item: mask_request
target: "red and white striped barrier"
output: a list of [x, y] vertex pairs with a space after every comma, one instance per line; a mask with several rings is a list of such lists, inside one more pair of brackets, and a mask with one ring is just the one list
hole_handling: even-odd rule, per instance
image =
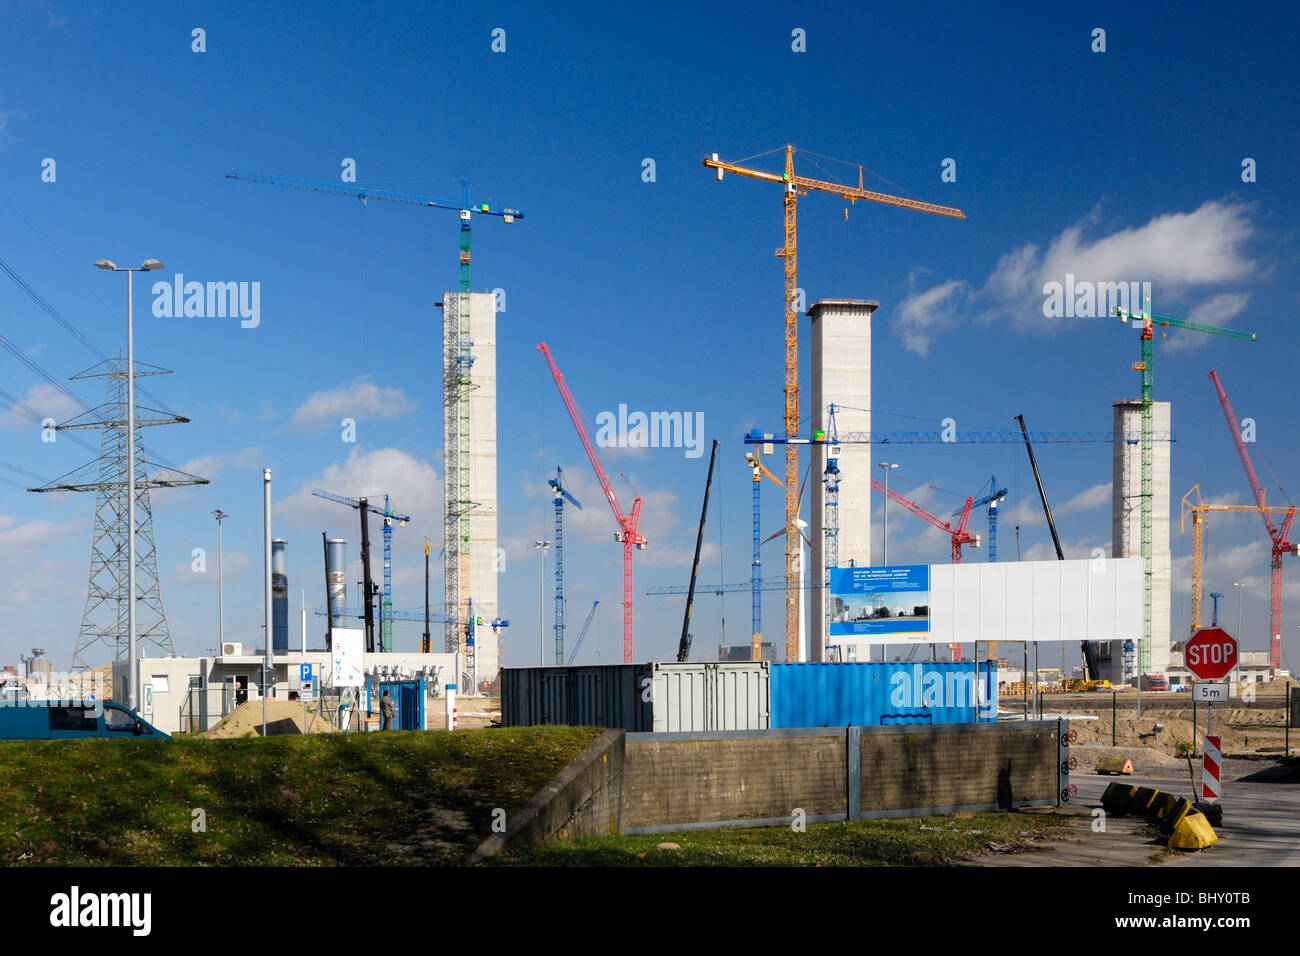
[[1206, 800], [1219, 800], [1221, 792], [1221, 736], [1205, 736], [1204, 741], [1204, 755], [1202, 781], [1202, 798]]

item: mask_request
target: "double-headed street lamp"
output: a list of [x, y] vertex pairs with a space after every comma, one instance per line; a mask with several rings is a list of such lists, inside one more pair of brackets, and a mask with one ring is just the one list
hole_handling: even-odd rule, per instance
[[99, 259], [93, 264], [99, 269], [128, 273], [127, 360], [127, 511], [128, 535], [128, 632], [129, 653], [127, 706], [133, 710], [137, 709], [138, 693], [136, 615], [136, 566], [135, 477], [133, 319], [132, 296], [132, 273], [161, 270], [163, 266], [157, 259], [147, 259], [137, 268], [123, 268], [106, 259]]

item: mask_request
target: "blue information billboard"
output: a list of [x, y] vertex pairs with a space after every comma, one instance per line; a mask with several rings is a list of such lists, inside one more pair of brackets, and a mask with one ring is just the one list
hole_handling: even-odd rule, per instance
[[927, 639], [930, 629], [930, 569], [928, 565], [906, 565], [908, 566], [829, 568], [830, 611], [829, 637], [874, 637], [896, 635], [903, 639]]

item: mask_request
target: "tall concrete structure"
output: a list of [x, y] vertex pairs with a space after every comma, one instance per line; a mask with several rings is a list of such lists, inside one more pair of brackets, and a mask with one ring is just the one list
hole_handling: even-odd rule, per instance
[[[1137, 668], [1141, 673], [1164, 674], [1170, 665], [1171, 620], [1170, 484], [1171, 442], [1167, 440], [1171, 425], [1171, 407], [1169, 402], [1154, 402], [1152, 408], [1152, 430], [1158, 439], [1153, 444], [1151, 644], [1142, 650]], [[1142, 403], [1139, 399], [1113, 402], [1113, 428], [1117, 436], [1113, 450], [1112, 558], [1141, 556], [1141, 459]], [[1122, 642], [1112, 642], [1108, 656], [1103, 648], [1102, 665], [1109, 659], [1109, 680], [1122, 680]]]
[[[826, 660], [828, 557], [839, 567], [871, 565], [871, 481], [873, 464], [870, 444], [838, 445], [838, 455], [828, 455], [828, 446], [811, 445], [809, 529], [811, 566], [807, 583], [822, 590], [809, 591], [805, 606], [809, 660]], [[822, 299], [807, 310], [811, 325], [811, 386], [810, 405], [813, 431], [829, 429], [829, 405], [836, 405], [835, 420], [838, 434], [871, 432], [871, 315], [880, 306], [877, 301], [854, 299]], [[826, 468], [828, 457], [835, 457], [840, 474], [837, 494], [838, 534], [828, 535]]]
[[471, 615], [483, 624], [476, 626], [472, 658], [474, 675], [479, 682], [495, 680], [500, 665], [496, 634], [490, 623], [498, 617], [498, 569], [502, 566], [498, 550], [496, 362], [495, 297], [490, 293], [445, 293], [439, 307], [443, 308], [444, 376], [444, 479], [446, 567], [445, 596], [448, 615], [455, 606], [461, 625], [457, 648], [462, 660], [461, 693], [476, 691], [467, 664], [471, 657], [464, 625]]

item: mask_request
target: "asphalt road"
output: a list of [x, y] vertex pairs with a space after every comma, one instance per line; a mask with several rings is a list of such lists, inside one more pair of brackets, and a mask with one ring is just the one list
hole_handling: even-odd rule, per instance
[[1300, 771], [1286, 770], [1272, 761], [1229, 760], [1225, 760], [1222, 791], [1223, 823], [1217, 830], [1219, 842], [1200, 853], [1166, 850], [1139, 817], [1106, 817], [1106, 832], [1096, 832], [1092, 808], [1100, 807], [1101, 795], [1109, 784], [1119, 779], [1185, 796], [1191, 792], [1191, 782], [1186, 770], [1167, 768], [1122, 778], [1077, 772], [1069, 776], [1078, 793], [1069, 806], [1078, 816], [1074, 837], [1028, 853], [982, 858], [977, 865], [1006, 866], [1128, 866], [1154, 865], [1184, 867], [1300, 866]]

